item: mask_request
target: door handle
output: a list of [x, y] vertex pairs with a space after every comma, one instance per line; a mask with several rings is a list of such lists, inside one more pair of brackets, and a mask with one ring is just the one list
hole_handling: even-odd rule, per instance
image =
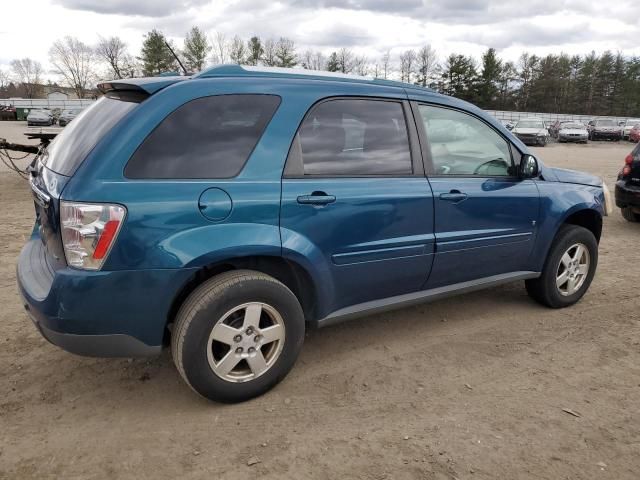
[[323, 192], [314, 192], [310, 195], [304, 195], [296, 197], [299, 204], [320, 205], [327, 205], [336, 202], [336, 197], [332, 195], [328, 195]]
[[443, 193], [438, 197], [442, 200], [447, 201], [454, 203], [459, 203], [467, 199], [468, 195], [458, 190], [452, 190], [448, 193]]

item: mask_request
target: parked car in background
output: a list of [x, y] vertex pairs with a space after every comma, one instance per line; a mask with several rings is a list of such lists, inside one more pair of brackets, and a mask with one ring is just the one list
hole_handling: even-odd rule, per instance
[[58, 122], [59, 126], [63, 127], [65, 126], [73, 120], [81, 111], [81, 109], [67, 109], [69, 110], [64, 110], [61, 114], [58, 120]]
[[568, 142], [572, 142], [587, 143], [588, 139], [588, 131], [586, 125], [578, 122], [564, 122], [559, 125], [559, 129], [557, 135], [558, 141], [561, 143]]
[[513, 129], [512, 132], [517, 137], [526, 145], [535, 145], [544, 147], [549, 139], [549, 132], [544, 121], [533, 118], [531, 119], [526, 119], [518, 120]]
[[629, 140], [636, 143], [640, 142], [640, 122], [634, 126], [631, 130], [629, 134]]
[[639, 124], [640, 124], [640, 119], [636, 118], [630, 118], [625, 121], [623, 125], [623, 139], [628, 140], [630, 139], [630, 134], [633, 127]]
[[609, 139], [608, 140], [618, 141], [622, 139], [622, 131], [623, 129], [615, 120], [607, 118], [598, 118], [589, 122], [588, 126], [589, 140]]
[[501, 122], [505, 127], [508, 130], [513, 130], [515, 123], [505, 120], [501, 120]]
[[[26, 311], [44, 338], [69, 351], [90, 356], [141, 356], [158, 354], [168, 344], [180, 376], [197, 393], [212, 400], [239, 402], [266, 392], [286, 376], [300, 352], [307, 328], [330, 325], [345, 320], [523, 279], [529, 296], [551, 309], [575, 305], [587, 291], [596, 271], [603, 216], [609, 214], [613, 199], [601, 179], [590, 174], [546, 166], [494, 118], [469, 103], [409, 84], [317, 72], [219, 65], [194, 76], [115, 80], [99, 85], [103, 95], [56, 137], [30, 173], [37, 223], [18, 260], [17, 277]], [[539, 122], [522, 128], [542, 129]]]
[[615, 188], [615, 196], [616, 206], [621, 209], [622, 215], [625, 219], [631, 222], [640, 222], [640, 142], [635, 147], [625, 158], [624, 165], [618, 176]]
[[28, 113], [27, 120], [27, 126], [49, 126], [54, 123], [54, 119], [53, 115], [51, 111], [47, 109], [33, 109]]

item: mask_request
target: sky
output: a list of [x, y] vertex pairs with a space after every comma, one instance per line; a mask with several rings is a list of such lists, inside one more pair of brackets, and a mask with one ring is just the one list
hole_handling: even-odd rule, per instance
[[0, 68], [7, 69], [11, 59], [29, 57], [39, 61], [48, 69], [48, 49], [54, 40], [70, 34], [89, 44], [95, 44], [99, 36], [119, 35], [127, 44], [131, 53], [137, 55], [145, 33], [156, 27], [181, 46], [186, 31], [196, 24], [209, 34], [222, 31], [228, 38], [237, 35], [247, 38], [255, 34], [263, 38], [285, 36], [294, 40], [299, 53], [308, 48], [320, 50], [326, 54], [341, 47], [348, 47], [373, 62], [389, 49], [396, 58], [404, 50], [430, 43], [442, 60], [452, 52], [470, 54], [477, 58], [489, 47], [494, 47], [502, 58], [515, 61], [523, 51], [544, 55], [550, 53], [586, 54], [592, 50], [601, 52], [607, 49], [627, 55], [640, 55], [640, 1], [634, 0], [302, 0], [2, 0], [0, 30]]

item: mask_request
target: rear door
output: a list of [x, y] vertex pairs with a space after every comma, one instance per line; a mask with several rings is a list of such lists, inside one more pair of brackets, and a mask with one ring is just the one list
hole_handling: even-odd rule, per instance
[[322, 307], [325, 314], [350, 305], [419, 290], [427, 277], [432, 264], [433, 242], [433, 197], [422, 166], [415, 128], [408, 103], [401, 100], [362, 98], [334, 98], [317, 103], [307, 114], [293, 142], [282, 182], [281, 230], [284, 249], [297, 244], [309, 245], [306, 252], [330, 280], [331, 301]]
[[534, 243], [539, 209], [539, 194], [534, 180], [522, 180], [517, 177], [510, 142], [485, 122], [466, 112], [434, 105], [420, 104], [417, 108], [419, 120], [428, 144], [428, 174], [434, 196], [435, 218], [436, 254], [427, 289], [526, 269]]

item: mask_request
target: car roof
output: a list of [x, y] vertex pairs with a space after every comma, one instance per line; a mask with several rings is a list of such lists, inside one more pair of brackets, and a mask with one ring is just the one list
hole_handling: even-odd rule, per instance
[[362, 76], [342, 73], [340, 72], [332, 72], [294, 68], [269, 67], [237, 65], [235, 64], [229, 65], [224, 64], [211, 67], [200, 72], [190, 78], [233, 77], [231, 76], [254, 77], [281, 78], [319, 80], [345, 82], [397, 87], [407, 89], [416, 89], [423, 92], [436, 93], [434, 90], [428, 88], [402, 82], [377, 78], [372, 76]]

